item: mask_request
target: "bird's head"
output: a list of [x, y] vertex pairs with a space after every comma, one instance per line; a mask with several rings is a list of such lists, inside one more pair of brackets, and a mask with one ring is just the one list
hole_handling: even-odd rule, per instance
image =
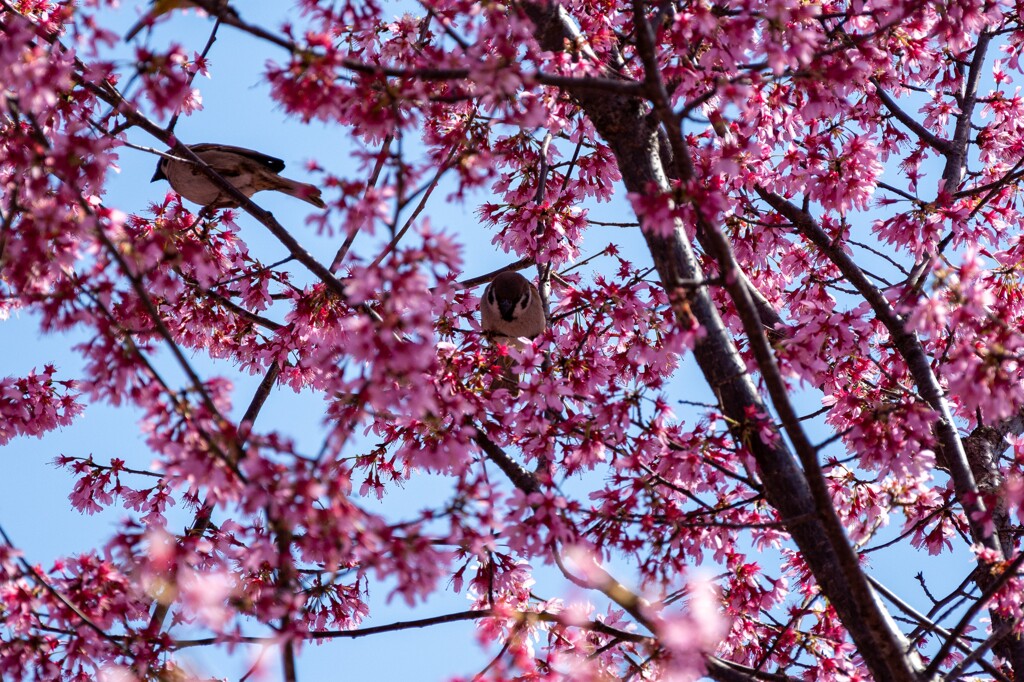
[[532, 288], [526, 278], [515, 272], [503, 272], [495, 277], [485, 293], [488, 304], [497, 308], [502, 319], [510, 322], [516, 319], [529, 307], [532, 297]]

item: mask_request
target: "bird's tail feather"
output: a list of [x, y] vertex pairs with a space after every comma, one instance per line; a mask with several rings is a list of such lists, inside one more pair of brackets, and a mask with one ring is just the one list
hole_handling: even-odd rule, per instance
[[279, 176], [280, 184], [279, 190], [313, 205], [318, 208], [322, 209], [326, 208], [326, 205], [321, 197], [321, 190], [317, 187], [313, 185], [296, 181]]

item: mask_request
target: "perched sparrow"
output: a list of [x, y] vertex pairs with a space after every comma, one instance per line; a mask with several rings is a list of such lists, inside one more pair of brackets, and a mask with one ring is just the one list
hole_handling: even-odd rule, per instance
[[[189, 0], [151, 0], [149, 9], [125, 34], [124, 40], [129, 41], [144, 28], [152, 25], [157, 18], [175, 9], [179, 9], [199, 7], [197, 4]], [[231, 14], [236, 14], [234, 10], [227, 6], [226, 0], [219, 0], [218, 5], [225, 11]]]
[[[484, 332], [501, 343], [519, 348], [524, 347], [520, 337], [533, 338], [542, 333], [546, 327], [546, 320], [541, 299], [537, 288], [520, 274], [513, 272], [503, 272], [495, 277], [486, 289], [480, 303], [481, 327]], [[519, 378], [511, 370], [512, 359], [506, 357], [503, 361], [504, 377], [495, 384], [508, 389], [513, 396], [519, 396]]]
[[[291, 180], [278, 174], [285, 166], [283, 160], [240, 147], [216, 144], [203, 143], [188, 146], [194, 153], [232, 185], [248, 197], [262, 190], [276, 190], [303, 200], [319, 208], [326, 208], [319, 189], [312, 185]], [[207, 208], [233, 208], [239, 205], [234, 199], [221, 192], [201, 170], [189, 161], [166, 157], [161, 157], [152, 181], [167, 179], [174, 190], [183, 197]]]
[[546, 326], [546, 321], [539, 293], [536, 287], [520, 274], [506, 271], [496, 276], [486, 289], [480, 304], [482, 330], [494, 336], [516, 338], [521, 337], [534, 338], [543, 332]]

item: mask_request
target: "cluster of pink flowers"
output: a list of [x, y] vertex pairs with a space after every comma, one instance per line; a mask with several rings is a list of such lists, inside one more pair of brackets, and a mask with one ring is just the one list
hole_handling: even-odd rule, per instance
[[32, 371], [28, 376], [20, 378], [6, 377], [0, 380], [0, 445], [4, 445], [17, 436], [28, 435], [39, 437], [48, 432], [71, 423], [84, 409], [74, 380], [55, 380], [56, 367], [46, 366], [41, 374]]

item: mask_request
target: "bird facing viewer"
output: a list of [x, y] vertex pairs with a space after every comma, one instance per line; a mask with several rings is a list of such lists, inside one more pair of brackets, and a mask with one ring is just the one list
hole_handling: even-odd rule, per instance
[[497, 275], [487, 287], [480, 302], [481, 324], [482, 330], [494, 337], [508, 337], [500, 340], [504, 343], [512, 343], [521, 348], [523, 343], [510, 340], [522, 337], [533, 338], [541, 334], [546, 327], [546, 320], [541, 299], [537, 288], [523, 276], [515, 272], [506, 271]]
[[[506, 271], [497, 275], [487, 287], [480, 302], [481, 328], [492, 339], [502, 344], [520, 349], [524, 347], [521, 337], [532, 339], [543, 332], [547, 323], [540, 295], [536, 287], [523, 276], [515, 272]], [[513, 371], [514, 360], [507, 355], [498, 359], [503, 373], [494, 381], [493, 388], [506, 388], [512, 398], [520, 395], [520, 376]]]

